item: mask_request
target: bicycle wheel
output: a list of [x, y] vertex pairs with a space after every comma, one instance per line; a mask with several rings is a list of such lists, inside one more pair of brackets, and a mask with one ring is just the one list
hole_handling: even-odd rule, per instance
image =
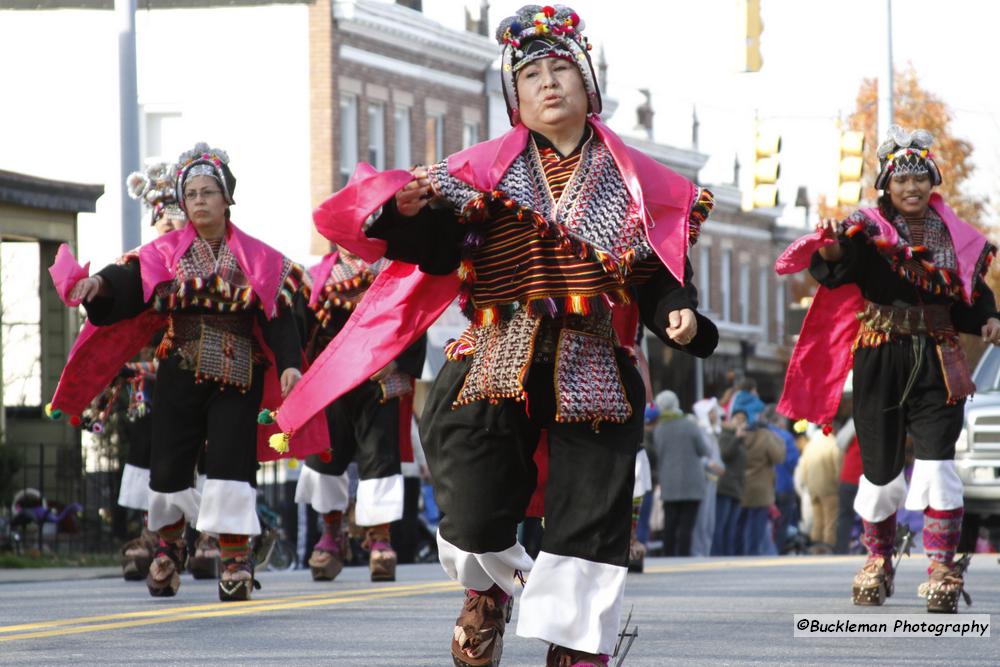
[[282, 571], [296, 569], [298, 562], [298, 557], [293, 547], [287, 540], [279, 539], [274, 545], [267, 565], [267, 569], [273, 571]]

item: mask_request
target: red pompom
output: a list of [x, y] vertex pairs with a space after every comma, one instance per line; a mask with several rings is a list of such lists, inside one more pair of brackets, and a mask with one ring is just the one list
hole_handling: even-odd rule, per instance
[[71, 426], [75, 427], [79, 427], [81, 423], [81, 419], [79, 415], [74, 415], [69, 418], [69, 422]]
[[832, 425], [828, 424], [823, 426], [822, 430], [823, 434], [827, 436], [831, 434], [833, 430]]
[[332, 454], [330, 450], [327, 450], [322, 452], [318, 455], [319, 459], [324, 463], [329, 463], [332, 459]]
[[546, 6], [543, 8], [543, 12], [546, 17], [551, 18], [556, 15], [556, 10], [551, 6]]
[[573, 27], [579, 24], [580, 19], [578, 15], [575, 12], [570, 14], [569, 18], [572, 23]]

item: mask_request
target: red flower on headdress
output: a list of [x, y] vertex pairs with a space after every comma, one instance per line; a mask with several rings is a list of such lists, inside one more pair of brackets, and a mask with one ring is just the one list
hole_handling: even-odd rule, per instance
[[543, 12], [546, 17], [551, 18], [556, 15], [556, 10], [551, 6], [546, 6], [543, 8]]

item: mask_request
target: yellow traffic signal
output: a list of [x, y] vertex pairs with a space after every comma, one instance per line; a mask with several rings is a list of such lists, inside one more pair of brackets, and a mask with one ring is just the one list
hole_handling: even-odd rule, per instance
[[779, 135], [758, 132], [755, 147], [754, 184], [752, 196], [752, 207], [757, 208], [772, 208], [778, 206], [779, 200], [777, 182], [780, 175], [780, 166], [778, 155], [781, 149], [781, 139]]
[[863, 153], [865, 140], [864, 133], [859, 131], [848, 130], [841, 133], [838, 196], [838, 203], [843, 204], [856, 204], [860, 202], [862, 189], [861, 182], [864, 165]]
[[763, 30], [763, 23], [761, 17], [761, 5], [760, 0], [744, 0], [746, 12], [746, 61], [745, 66], [747, 72], [756, 72], [760, 71], [763, 61], [760, 48], [760, 37]]

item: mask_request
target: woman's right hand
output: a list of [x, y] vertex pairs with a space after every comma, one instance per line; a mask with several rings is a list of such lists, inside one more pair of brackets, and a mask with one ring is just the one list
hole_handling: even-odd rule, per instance
[[[823, 238], [836, 240], [839, 233], [839, 222], [832, 218], [821, 219], [816, 226], [816, 231], [820, 232]], [[825, 261], [832, 262], [839, 261], [843, 256], [843, 250], [838, 242], [834, 242], [819, 249], [819, 254]]]
[[75, 284], [69, 295], [71, 300], [76, 301], [90, 302], [99, 295], [103, 282], [101, 276], [96, 275], [82, 279]]
[[397, 211], [404, 217], [412, 217], [428, 204], [432, 196], [431, 188], [426, 167], [418, 166], [410, 171], [414, 178], [396, 194], [395, 199]]

